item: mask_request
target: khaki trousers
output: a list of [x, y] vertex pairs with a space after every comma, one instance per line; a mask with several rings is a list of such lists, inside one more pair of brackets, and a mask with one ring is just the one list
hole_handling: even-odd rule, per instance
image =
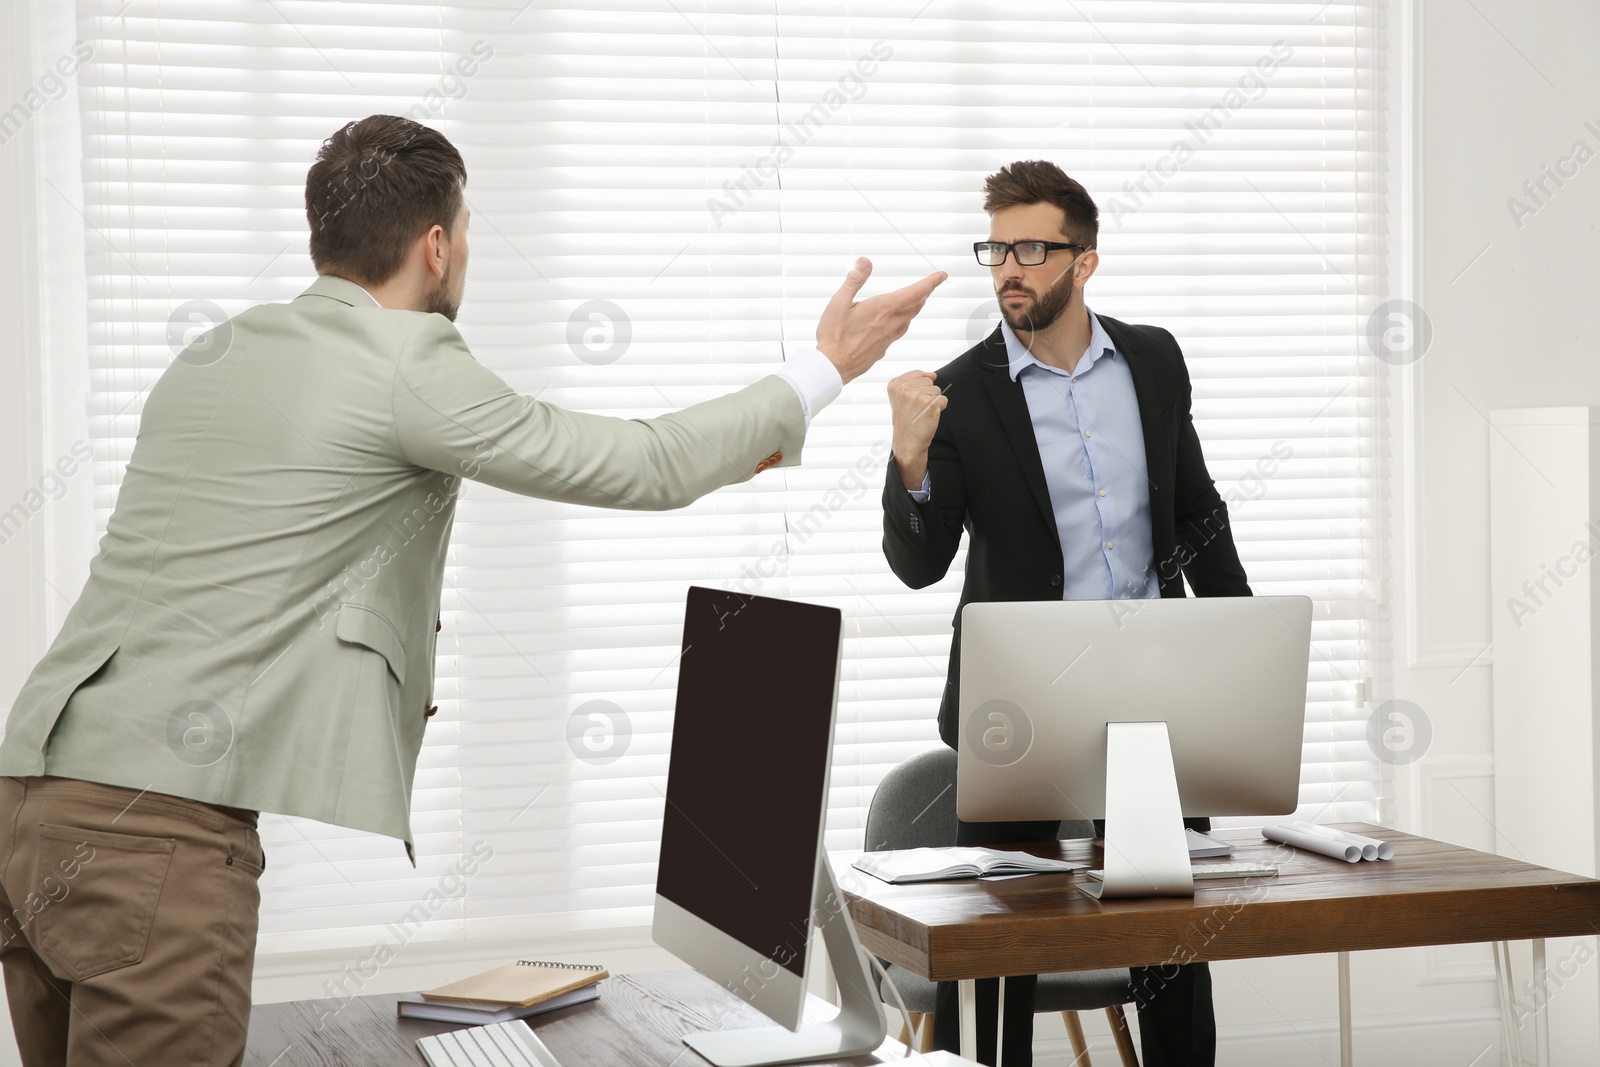
[[228, 1067], [242, 1063], [247, 1031], [260, 896], [257, 882], [265, 863], [252, 813], [177, 797], [55, 777], [0, 777], [0, 958], [14, 1027], [24, 1067]]

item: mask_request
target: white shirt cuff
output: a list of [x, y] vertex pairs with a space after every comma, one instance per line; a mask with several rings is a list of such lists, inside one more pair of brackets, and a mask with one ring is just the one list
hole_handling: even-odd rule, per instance
[[795, 353], [775, 373], [794, 388], [801, 402], [807, 427], [815, 415], [840, 395], [843, 384], [842, 378], [832, 361], [817, 349], [811, 346]]
[[912, 499], [918, 503], [925, 503], [930, 499], [931, 493], [931, 471], [925, 473], [921, 489], [919, 490], [907, 490]]

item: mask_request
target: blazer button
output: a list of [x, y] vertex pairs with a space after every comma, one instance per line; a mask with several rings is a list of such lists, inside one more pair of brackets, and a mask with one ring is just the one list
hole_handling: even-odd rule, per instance
[[438, 710], [438, 705], [431, 705], [426, 708], [424, 714], [426, 718], [430, 718], [435, 715]]
[[1052, 587], [1059, 587], [1062, 583], [1062, 576], [1058, 574], [1052, 576], [1051, 581]]

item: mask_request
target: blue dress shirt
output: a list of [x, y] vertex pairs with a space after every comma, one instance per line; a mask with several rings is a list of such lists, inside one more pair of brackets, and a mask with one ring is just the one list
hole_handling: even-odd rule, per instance
[[[1158, 598], [1159, 580], [1154, 569], [1148, 482], [1142, 425], [1131, 371], [1092, 311], [1090, 343], [1072, 373], [1038, 362], [1006, 323], [1001, 322], [1012, 380], [1021, 382], [1040, 454], [1063, 555], [1063, 599]], [[923, 491], [911, 491], [917, 501], [927, 501], [932, 487], [925, 477]]]

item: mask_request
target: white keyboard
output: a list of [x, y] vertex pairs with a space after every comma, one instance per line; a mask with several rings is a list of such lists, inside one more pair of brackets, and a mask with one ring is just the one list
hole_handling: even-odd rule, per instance
[[[1273, 876], [1278, 874], [1279, 868], [1271, 863], [1237, 862], [1191, 864], [1192, 877], [1196, 880], [1243, 877]], [[1101, 869], [1092, 869], [1085, 872], [1088, 876], [1097, 880], [1103, 880], [1105, 872]]]
[[555, 1057], [527, 1025], [519, 1019], [508, 1022], [479, 1026], [419, 1039], [417, 1045], [430, 1067], [561, 1067]]
[[1219, 878], [1270, 876], [1278, 875], [1278, 865], [1264, 863], [1235, 861], [1217, 863], [1200, 863], [1191, 865], [1192, 875], [1196, 880]]

